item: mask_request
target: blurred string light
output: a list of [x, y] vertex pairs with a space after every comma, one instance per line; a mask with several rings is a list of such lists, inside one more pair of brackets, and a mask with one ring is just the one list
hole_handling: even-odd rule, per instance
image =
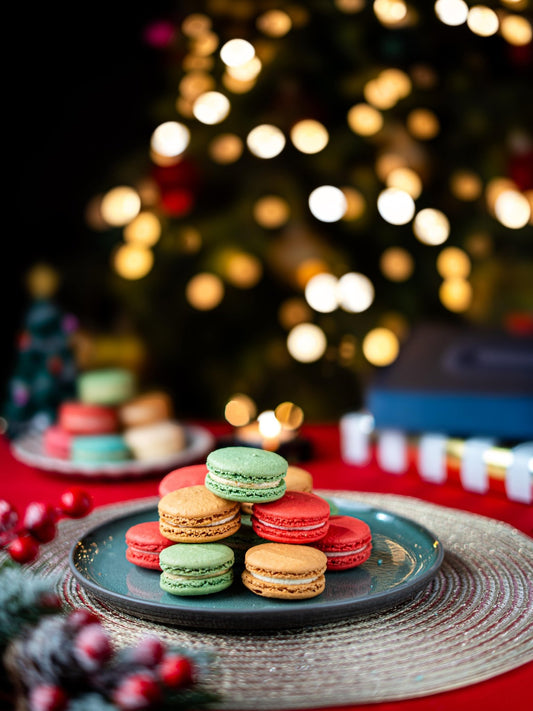
[[266, 438], [275, 438], [279, 436], [282, 430], [282, 424], [277, 418], [273, 410], [266, 410], [259, 414], [257, 418], [259, 431], [262, 436]]
[[224, 43], [220, 50], [220, 56], [222, 60], [227, 67], [238, 67], [246, 64], [252, 60], [255, 55], [255, 49], [251, 43], [244, 39], [239, 38], [235, 38]]
[[328, 185], [324, 185], [316, 188], [310, 193], [308, 200], [309, 208], [313, 216], [317, 219], [323, 222], [335, 222], [341, 220], [345, 214], [347, 209], [347, 200], [342, 190], [334, 186]]
[[185, 293], [187, 300], [192, 307], [201, 311], [208, 311], [217, 307], [221, 302], [224, 296], [224, 286], [222, 281], [217, 275], [207, 272], [200, 272], [190, 279], [187, 284], [185, 289]]
[[449, 26], [458, 26], [464, 24], [467, 20], [469, 8], [464, 0], [436, 0], [434, 7], [435, 13], [440, 21]]
[[413, 222], [413, 231], [418, 240], [423, 243], [429, 245], [440, 245], [448, 239], [450, 232], [450, 224], [448, 219], [444, 213], [439, 210], [431, 208], [426, 208], [418, 212]]
[[150, 272], [154, 263], [154, 257], [152, 251], [142, 245], [129, 243], [118, 246], [112, 255], [112, 264], [117, 274], [123, 278], [129, 280], [137, 280], [142, 278]]
[[531, 215], [531, 208], [529, 202], [526, 197], [516, 190], [510, 189], [502, 191], [496, 198], [494, 204], [494, 212], [497, 219], [506, 227], [512, 229], [519, 229], [525, 226], [529, 222]]
[[304, 418], [304, 413], [302, 408], [294, 403], [289, 401], [281, 403], [275, 407], [274, 414], [283, 427], [289, 430], [297, 430], [303, 424]]
[[412, 110], [408, 115], [406, 121], [406, 125], [409, 132], [416, 138], [420, 140], [431, 140], [439, 133], [440, 127], [440, 123], [435, 113], [428, 109], [424, 108], [418, 108]]
[[329, 135], [327, 130], [323, 124], [313, 119], [306, 119], [298, 122], [293, 126], [290, 132], [290, 137], [293, 144], [300, 152], [307, 154], [314, 154], [323, 150], [329, 142]]
[[235, 250], [227, 252], [224, 267], [224, 275], [228, 282], [241, 289], [249, 289], [256, 285], [261, 279], [263, 270], [261, 261], [255, 255], [239, 250]]
[[195, 117], [200, 122], [208, 125], [212, 125], [220, 123], [227, 117], [230, 111], [231, 105], [228, 98], [222, 93], [215, 91], [210, 91], [202, 94], [194, 101], [192, 109]]
[[161, 223], [158, 217], [153, 212], [143, 211], [138, 214], [124, 229], [124, 241], [134, 243], [147, 247], [152, 247], [157, 243], [161, 235]]
[[134, 188], [127, 186], [116, 186], [103, 195], [100, 205], [100, 212], [103, 219], [108, 225], [116, 227], [124, 226], [137, 216], [141, 208], [141, 202], [139, 194]]
[[407, 14], [407, 4], [402, 0], [374, 0], [373, 5], [373, 11], [380, 22], [386, 26], [392, 26], [396, 25], [406, 18]]
[[369, 331], [364, 338], [362, 344], [362, 350], [365, 357], [372, 365], [379, 366], [386, 366], [391, 364], [398, 356], [400, 345], [398, 337], [389, 329], [382, 327], [378, 327]]
[[305, 287], [305, 298], [311, 308], [318, 312], [325, 313], [329, 313], [335, 311], [338, 306], [337, 290], [338, 284], [338, 280], [333, 274], [327, 273], [320, 273], [310, 278]]
[[386, 183], [387, 187], [397, 188], [407, 193], [415, 200], [420, 196], [423, 187], [421, 179], [415, 171], [406, 167], [399, 167], [390, 171], [386, 178]]
[[237, 393], [230, 398], [226, 404], [224, 413], [226, 421], [235, 427], [247, 425], [256, 417], [257, 409], [255, 402], [248, 396], [242, 393]]
[[153, 156], [159, 156], [172, 159], [177, 158], [183, 154], [188, 146], [190, 141], [190, 131], [185, 125], [176, 121], [168, 121], [159, 125], [152, 134], [150, 142], [150, 146]]
[[391, 224], [398, 225], [406, 224], [413, 218], [415, 211], [415, 204], [413, 199], [409, 193], [404, 190], [396, 188], [387, 188], [379, 194], [377, 203], [378, 211], [382, 218]]
[[287, 338], [287, 348], [291, 356], [296, 360], [303, 363], [309, 363], [314, 362], [320, 359], [326, 351], [327, 341], [324, 331], [318, 326], [312, 323], [302, 323], [293, 327], [290, 331]]
[[276, 195], [266, 195], [256, 201], [253, 206], [253, 216], [258, 225], [264, 228], [271, 229], [275, 229], [284, 225], [288, 220], [290, 216], [290, 206], [284, 198]]
[[510, 44], [516, 46], [526, 46], [532, 41], [533, 35], [532, 25], [526, 18], [519, 15], [512, 15], [510, 14], [503, 17], [500, 24], [500, 31], [503, 38]]
[[375, 78], [370, 80], [365, 84], [363, 92], [367, 102], [377, 109], [386, 110], [394, 107], [401, 99], [405, 98], [410, 94], [412, 87], [412, 82], [408, 75], [402, 70], [395, 68], [389, 68], [381, 71]]
[[383, 115], [375, 108], [366, 103], [358, 103], [350, 108], [347, 115], [347, 121], [350, 128], [353, 132], [362, 136], [371, 136], [379, 132], [383, 126]]
[[476, 5], [469, 8], [466, 22], [468, 27], [473, 33], [483, 37], [488, 37], [497, 33], [499, 28], [499, 21], [498, 16], [494, 10], [484, 5]]
[[390, 280], [396, 282], [402, 282], [407, 280], [412, 274], [414, 270], [414, 260], [411, 254], [403, 247], [388, 247], [382, 254], [380, 258], [380, 269], [384, 276]]
[[465, 312], [470, 306], [472, 301], [473, 293], [471, 284], [465, 279], [461, 277], [452, 277], [444, 279], [439, 290], [439, 297], [444, 307], [453, 312]]
[[465, 251], [457, 247], [448, 247], [440, 251], [436, 263], [438, 273], [445, 279], [450, 278], [467, 278], [471, 271], [471, 263], [470, 259]]
[[343, 310], [353, 313], [360, 313], [368, 309], [373, 302], [375, 293], [374, 287], [371, 281], [366, 275], [356, 272], [349, 272], [340, 277], [338, 283], [337, 292], [339, 305]]
[[222, 165], [227, 165], [236, 162], [242, 155], [244, 148], [241, 138], [235, 134], [229, 133], [225, 133], [214, 137], [208, 145], [208, 153], [213, 161]]
[[280, 306], [278, 312], [278, 319], [281, 326], [288, 331], [296, 325], [310, 320], [312, 316], [311, 310], [305, 300], [301, 296], [287, 298]]
[[282, 10], [277, 9], [273, 9], [260, 14], [256, 21], [256, 25], [259, 31], [268, 36], [274, 38], [284, 37], [292, 28], [292, 21], [290, 16]]
[[451, 176], [450, 183], [450, 190], [455, 197], [463, 201], [473, 201], [479, 198], [482, 192], [483, 185], [479, 176], [473, 172], [467, 171], [457, 171]]
[[352, 221], [361, 218], [365, 212], [366, 208], [366, 202], [364, 197], [360, 191], [350, 186], [342, 186], [341, 189], [346, 200], [346, 210], [342, 218], [344, 221]]
[[264, 159], [272, 159], [281, 153], [285, 146], [286, 140], [282, 131], [276, 126], [269, 124], [261, 124], [250, 131], [246, 138], [246, 143], [251, 153], [257, 157]]

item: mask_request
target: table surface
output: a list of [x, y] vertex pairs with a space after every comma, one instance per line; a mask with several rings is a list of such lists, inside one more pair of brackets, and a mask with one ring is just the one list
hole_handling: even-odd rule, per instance
[[[491, 491], [482, 495], [465, 491], [457, 481], [451, 479], [445, 484], [426, 483], [420, 478], [413, 464], [405, 474], [399, 475], [388, 474], [380, 470], [374, 459], [363, 467], [347, 464], [341, 457], [339, 429], [337, 423], [305, 424], [300, 435], [309, 440], [312, 450], [311, 460], [296, 463], [312, 473], [315, 488], [385, 493], [407, 496], [503, 521], [533, 538], [533, 508], [529, 505], [510, 501], [502, 491]], [[167, 472], [141, 479], [95, 480], [41, 471], [17, 461], [12, 455], [9, 442], [4, 438], [0, 438], [0, 498], [7, 499], [21, 512], [29, 502], [39, 500], [55, 504], [64, 490], [75, 484], [83, 486], [92, 496], [95, 508], [106, 504], [157, 495], [159, 479]], [[345, 711], [438, 711], [446, 709], [465, 711], [482, 708], [486, 711], [501, 711], [502, 702], [514, 711], [530, 708], [530, 691], [533, 681], [533, 663], [527, 663], [514, 670], [470, 686], [421, 698], [407, 699], [403, 701], [336, 707]], [[220, 423], [194, 423], [209, 429], [216, 437], [224, 438], [231, 434], [230, 427]]]

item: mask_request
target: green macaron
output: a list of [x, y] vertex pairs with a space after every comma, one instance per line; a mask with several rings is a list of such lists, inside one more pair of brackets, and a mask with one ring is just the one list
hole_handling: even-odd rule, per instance
[[168, 547], [161, 551], [159, 561], [162, 572], [160, 576], [160, 585], [161, 589], [173, 595], [183, 596], [207, 595], [222, 591], [231, 586], [233, 579], [234, 551], [228, 546], [217, 543], [179, 543]]
[[240, 446], [230, 446], [214, 450], [207, 456], [206, 465], [208, 470], [205, 481], [205, 485], [210, 491], [227, 500], [256, 503], [273, 501], [282, 497], [286, 490], [285, 477], [289, 463], [279, 454], [259, 448]]

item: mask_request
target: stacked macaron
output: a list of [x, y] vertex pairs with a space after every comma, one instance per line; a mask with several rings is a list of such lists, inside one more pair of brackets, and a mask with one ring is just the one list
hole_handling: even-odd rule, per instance
[[117, 367], [82, 371], [76, 380], [77, 398], [60, 404], [57, 413], [57, 421], [45, 430], [43, 437], [43, 452], [52, 457], [71, 460], [78, 463], [91, 464], [118, 462], [134, 459], [153, 460], [179, 452], [186, 447], [185, 427], [172, 419], [172, 403], [167, 393], [157, 391], [138, 395], [135, 375], [126, 368]]
[[[317, 596], [326, 588], [326, 573], [352, 568], [365, 562], [371, 553], [371, 531], [365, 523], [348, 516], [336, 516], [327, 500], [312, 491], [313, 485], [311, 474], [300, 467], [291, 466], [279, 454], [253, 447], [229, 446], [211, 451], [204, 464], [192, 465], [171, 471], [160, 481], [158, 510], [160, 535], [176, 544], [165, 548], [160, 557], [162, 589], [173, 595], [207, 594], [227, 589], [232, 583], [226, 574], [238, 564], [243, 568], [240, 578], [244, 586], [254, 594], [266, 597], [297, 600]], [[251, 509], [250, 525], [243, 525], [246, 514], [245, 505]], [[211, 572], [204, 558], [214, 559]], [[210, 552], [212, 546], [221, 548]]]

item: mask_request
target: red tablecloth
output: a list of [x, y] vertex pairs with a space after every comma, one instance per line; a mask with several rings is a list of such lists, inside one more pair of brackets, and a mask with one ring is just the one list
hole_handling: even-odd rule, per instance
[[[341, 460], [339, 430], [337, 424], [305, 425], [301, 434], [311, 441], [313, 453], [312, 459], [301, 464], [312, 473], [315, 488], [390, 493], [414, 497], [437, 504], [483, 515], [506, 522], [533, 537], [533, 507], [511, 501], [501, 492], [492, 491], [483, 495], [466, 492], [458, 483], [451, 481], [443, 485], [427, 483], [420, 479], [413, 467], [404, 475], [392, 475], [381, 472], [374, 461], [364, 468], [347, 464]], [[156, 495], [159, 477], [114, 481], [96, 481], [43, 472], [27, 466], [14, 459], [7, 441], [0, 437], [0, 498], [5, 498], [21, 510], [31, 501], [42, 500], [55, 503], [63, 491], [74, 483], [80, 484], [91, 493], [95, 506]], [[486, 681], [463, 688], [418, 699], [410, 699], [400, 702], [341, 707], [344, 711], [351, 709], [362, 711], [438, 711], [450, 709], [457, 711], [472, 711], [476, 709], [500, 711], [503, 705], [514, 711], [531, 708], [531, 690], [533, 682], [533, 662]], [[229, 434], [230, 430], [223, 424], [201, 423], [218, 437]]]

